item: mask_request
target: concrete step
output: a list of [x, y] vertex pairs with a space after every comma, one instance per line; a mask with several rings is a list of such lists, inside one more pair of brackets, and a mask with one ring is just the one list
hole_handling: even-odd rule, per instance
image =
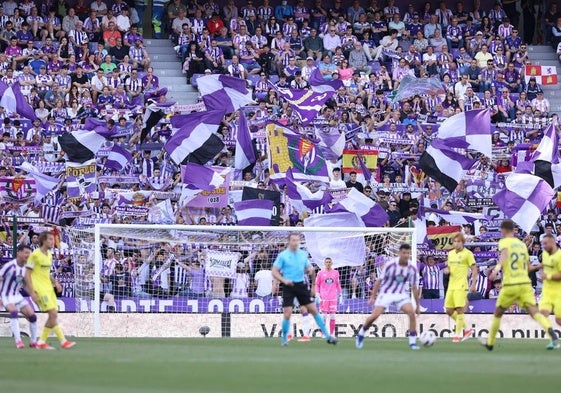
[[532, 59], [532, 64], [546, 66], [551, 66], [556, 67], [560, 65], [559, 61], [555, 59], [548, 58], [545, 58], [541, 59]]
[[158, 60], [160, 61], [152, 61], [151, 64], [156, 68], [163, 70], [179, 70], [181, 69], [181, 65], [179, 62], [175, 61], [164, 61]]
[[160, 47], [173, 47], [173, 45], [171, 41], [167, 39], [148, 39], [146, 40], [145, 41], [145, 46], [148, 51], [149, 51], [153, 48]]
[[171, 92], [193, 93], [196, 93], [192, 86], [186, 84], [185, 80], [184, 80], [179, 83], [176, 82], [176, 84], [170, 85], [162, 84], [160, 81], [160, 86], [165, 86]]
[[148, 52], [150, 56], [157, 55], [168, 55], [170, 54], [175, 55], [175, 53], [172, 47], [168, 47], [156, 47], [150, 48], [146, 51]]
[[151, 57], [152, 61], [162, 61], [169, 62], [173, 61], [180, 64], [180, 60], [176, 55], [172, 48], [169, 52], [170, 53], [162, 54], [151, 54], [149, 51], [149, 56]]
[[183, 74], [181, 70], [177, 69], [162, 69], [155, 65], [154, 64], [155, 74], [159, 77], [169, 77], [180, 78], [185, 81], [186, 76]]
[[542, 54], [553, 53], [554, 51], [552, 47], [551, 46], [543, 45], [538, 45], [534, 46], [528, 46], [528, 52], [535, 54]]
[[190, 104], [194, 104], [196, 103], [198, 99], [198, 95], [193, 93], [168, 93], [167, 98], [170, 101], [174, 101], [181, 105]]

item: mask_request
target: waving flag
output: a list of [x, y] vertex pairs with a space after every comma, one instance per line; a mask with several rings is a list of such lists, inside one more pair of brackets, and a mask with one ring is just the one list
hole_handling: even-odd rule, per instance
[[334, 127], [326, 127], [322, 129], [316, 128], [314, 133], [319, 140], [319, 146], [326, 160], [338, 160], [343, 153], [345, 145], [345, 134], [340, 132], [338, 128]]
[[395, 102], [412, 97], [416, 95], [427, 95], [432, 93], [439, 94], [444, 94], [445, 92], [444, 86], [438, 77], [422, 78], [417, 78], [411, 75], [405, 75], [399, 84], [396, 94], [393, 96], [392, 101]]
[[367, 172], [376, 171], [378, 166], [378, 150], [365, 150], [345, 149], [343, 153], [343, 173], [347, 174], [354, 171], [358, 174], [362, 174], [368, 177], [368, 174], [363, 172], [365, 167], [370, 170]]
[[284, 88], [280, 88], [276, 85], [270, 84], [271, 87], [278, 93], [280, 97], [287, 101], [292, 107], [294, 111], [298, 116], [302, 124], [306, 125], [316, 118], [318, 114], [322, 109], [326, 102], [334, 95], [335, 91], [314, 92], [313, 90], [300, 90]]
[[80, 198], [97, 190], [96, 172], [96, 163], [94, 159], [82, 163], [70, 162], [66, 162], [66, 172], [67, 194], [69, 198]]
[[28, 173], [35, 181], [36, 188], [35, 201], [36, 204], [40, 203], [43, 198], [50, 192], [60, 183], [60, 179], [46, 175], [42, 173], [34, 166], [25, 160], [21, 165], [20, 168]]
[[215, 171], [221, 169], [225, 172], [229, 172], [229, 168], [211, 167], [204, 166], [194, 163], [188, 163], [181, 167], [181, 171], [182, 181], [187, 185], [193, 186], [193, 188], [210, 192], [221, 186], [224, 182], [224, 178], [221, 173]]
[[352, 187], [346, 198], [342, 200], [332, 207], [329, 213], [344, 212], [348, 212], [355, 213], [364, 223], [365, 227], [382, 227], [389, 221], [389, 217], [385, 210], [379, 205], [356, 189]]
[[270, 200], [262, 199], [255, 199], [253, 200], [247, 200], [234, 203], [235, 212], [238, 221], [238, 225], [247, 226], [271, 226], [271, 218], [274, 202]]
[[555, 66], [529, 65], [525, 65], [525, 79], [526, 85], [531, 77], [535, 77], [537, 84], [542, 85], [558, 85], [558, 80], [557, 71]]
[[533, 153], [529, 162], [519, 163], [516, 173], [532, 173], [546, 181], [554, 190], [561, 186], [561, 163], [559, 157], [559, 138], [554, 124], [550, 124], [547, 128], [541, 141], [537, 148]]
[[0, 106], [3, 106], [7, 112], [16, 113], [32, 121], [36, 118], [34, 110], [21, 92], [19, 82], [15, 82], [12, 86], [8, 86], [4, 81], [0, 81]]
[[328, 182], [329, 178], [326, 164], [322, 153], [318, 146], [308, 138], [297, 133], [289, 128], [276, 123], [269, 123], [266, 127], [269, 152], [268, 156], [270, 161], [270, 171], [271, 179], [277, 179], [284, 178], [287, 171], [291, 168], [294, 179], [302, 181], [310, 180]]
[[453, 238], [454, 234], [461, 231], [461, 226], [450, 226], [430, 227], [426, 227], [426, 234], [428, 238], [432, 243], [435, 249], [439, 249], [448, 250], [453, 248]]
[[438, 138], [445, 140], [447, 146], [452, 148], [456, 147], [456, 142], [467, 142], [467, 148], [475, 150], [490, 158], [492, 157], [491, 126], [491, 118], [489, 109], [479, 109], [459, 113], [448, 118], [440, 125], [438, 132]]
[[235, 163], [235, 169], [242, 170], [255, 163], [256, 159], [255, 150], [251, 138], [251, 136], [246, 117], [243, 111], [240, 111], [240, 115], [238, 129], [236, 136]]
[[118, 144], [114, 144], [107, 157], [105, 163], [105, 167], [109, 169], [118, 171], [122, 171], [125, 167], [132, 159], [132, 154], [126, 149]]
[[246, 80], [226, 75], [207, 75], [197, 79], [198, 88], [200, 92], [205, 105], [208, 110], [221, 110], [227, 113], [231, 113], [253, 102], [251, 94], [246, 87]]
[[301, 212], [307, 211], [308, 212], [318, 207], [327, 205], [333, 198], [329, 192], [319, 191], [314, 193], [304, 185], [295, 182], [291, 170], [289, 169], [286, 175], [287, 196], [290, 198], [292, 206]]
[[273, 211], [271, 218], [271, 226], [278, 226], [280, 221], [280, 215], [281, 193], [277, 191], [266, 190], [245, 186], [247, 187], [243, 187], [241, 195], [241, 200], [244, 201], [258, 199], [264, 199], [272, 201], [274, 206]]
[[[216, 156], [224, 147], [224, 143], [215, 133], [220, 125], [224, 115], [224, 111], [220, 110], [212, 110], [214, 111], [199, 112], [180, 116], [182, 120], [181, 128], [176, 132], [172, 136], [167, 142], [164, 147], [172, 159], [176, 164], [180, 164], [185, 160], [203, 165]], [[174, 124], [172, 119], [172, 125]]]
[[539, 177], [530, 174], [518, 173], [513, 173], [506, 178], [505, 185], [505, 189], [499, 192], [493, 197], [493, 201], [497, 204], [503, 213], [514, 221], [526, 232], [530, 232], [535, 224], [554, 196], [554, 191], [548, 183]]
[[459, 225], [470, 224], [478, 220], [488, 220], [491, 218], [480, 213], [472, 213], [457, 211], [451, 211], [436, 209], [429, 208], [425, 208], [425, 212], [433, 212], [446, 221], [451, 224]]
[[335, 92], [341, 87], [343, 87], [343, 82], [340, 80], [325, 80], [320, 72], [319, 68], [315, 68], [312, 72], [309, 79], [309, 83], [312, 90], [319, 93], [328, 92]]
[[64, 134], [58, 137], [58, 140], [69, 161], [77, 163], [83, 163], [94, 158], [97, 153], [106, 141], [106, 138], [95, 131], [76, 130], [70, 133]]

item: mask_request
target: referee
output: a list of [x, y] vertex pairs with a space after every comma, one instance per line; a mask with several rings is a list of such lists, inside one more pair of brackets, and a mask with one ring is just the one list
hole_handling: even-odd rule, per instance
[[272, 273], [274, 278], [283, 284], [283, 310], [282, 333], [282, 345], [285, 346], [288, 344], [287, 336], [290, 328], [290, 319], [294, 303], [295, 297], [301, 306], [305, 306], [310, 314], [312, 314], [317, 324], [327, 339], [327, 343], [336, 345], [338, 340], [330, 335], [321, 316], [317, 311], [313, 296], [304, 281], [306, 273], [312, 275], [312, 291], [314, 291], [315, 272], [308, 260], [308, 256], [306, 252], [300, 249], [300, 235], [295, 233], [291, 233], [288, 238], [288, 248], [281, 252], [277, 257], [273, 265]]

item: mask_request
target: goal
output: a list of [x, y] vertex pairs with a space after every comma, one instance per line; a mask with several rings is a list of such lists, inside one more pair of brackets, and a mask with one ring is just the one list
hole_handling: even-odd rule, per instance
[[111, 337], [238, 337], [270, 336], [278, 334], [277, 324], [281, 310], [281, 300], [278, 294], [278, 285], [272, 280], [271, 269], [276, 257], [284, 248], [290, 232], [301, 235], [301, 247], [309, 253], [310, 261], [320, 269], [326, 257], [330, 257], [340, 273], [343, 293], [338, 312], [362, 314], [367, 312], [366, 300], [374, 278], [388, 258], [395, 257], [401, 244], [406, 243], [412, 246], [412, 261], [417, 261], [415, 232], [413, 228], [345, 228], [270, 227], [97, 224], [93, 229], [71, 229], [68, 240], [73, 251], [75, 276], [74, 300], [67, 311], [74, 307], [75, 314], [65, 315], [64, 323], [73, 325], [69, 330], [78, 336]]

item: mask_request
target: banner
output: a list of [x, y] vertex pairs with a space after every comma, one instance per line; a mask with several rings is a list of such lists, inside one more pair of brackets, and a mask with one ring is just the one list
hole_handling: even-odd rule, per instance
[[537, 85], [557, 85], [558, 83], [557, 71], [555, 66], [528, 65], [525, 65], [525, 81], [527, 85], [531, 77], [535, 77]]
[[37, 191], [36, 187], [35, 180], [30, 177], [18, 176], [11, 176], [9, 177], [0, 178], [0, 195], [5, 202], [23, 204], [34, 200]]
[[306, 137], [288, 128], [276, 123], [269, 123], [266, 127], [267, 132], [270, 166], [270, 171], [271, 179], [279, 179], [284, 178], [286, 172], [291, 168], [295, 180], [299, 180], [303, 181], [307, 180], [328, 182], [329, 178], [324, 158], [319, 147], [312, 141]]
[[357, 150], [345, 149], [343, 153], [343, 173], [349, 173], [354, 171], [358, 174], [363, 174], [360, 163], [359, 159], [359, 155], [361, 156], [367, 168], [373, 172], [375, 176], [378, 165], [377, 161], [378, 159], [378, 151], [374, 150]]
[[[226, 175], [221, 175], [224, 179], [223, 184], [219, 187], [210, 192], [202, 191], [190, 201], [185, 206], [192, 207], [201, 207], [222, 208], [227, 206], [229, 202], [229, 186], [232, 173], [230, 170]], [[215, 172], [219, 173], [225, 169], [222, 167], [211, 167]]]
[[148, 215], [150, 209], [146, 207], [140, 206], [119, 206], [115, 207], [115, 214], [126, 215], [131, 215], [135, 216], [142, 215]]
[[264, 190], [251, 187], [244, 187], [242, 193], [242, 201], [256, 199], [263, 199], [270, 200], [274, 202], [273, 208], [271, 216], [271, 226], [279, 226], [280, 218], [280, 210], [281, 196], [280, 192], [267, 190]]
[[431, 240], [433, 244], [435, 249], [449, 250], [453, 248], [453, 244], [452, 235], [457, 232], [461, 231], [461, 226], [442, 226], [440, 227], [427, 227], [427, 237]]
[[96, 176], [96, 160], [90, 160], [82, 164], [70, 162], [66, 162], [66, 176], [67, 192], [68, 198], [79, 198], [96, 191], [97, 187]]
[[182, 113], [188, 113], [205, 111], [206, 109], [204, 102], [199, 102], [195, 104], [187, 104], [179, 105], [181, 104], [176, 104], [171, 107], [171, 112]]
[[98, 183], [108, 183], [117, 184], [121, 183], [134, 184], [138, 184], [139, 182], [139, 175], [132, 175], [122, 176], [118, 175], [120, 176], [100, 176], [98, 179]]
[[237, 253], [208, 250], [206, 254], [205, 269], [206, 275], [210, 277], [217, 277], [234, 278], [236, 273], [236, 268], [241, 254]]

